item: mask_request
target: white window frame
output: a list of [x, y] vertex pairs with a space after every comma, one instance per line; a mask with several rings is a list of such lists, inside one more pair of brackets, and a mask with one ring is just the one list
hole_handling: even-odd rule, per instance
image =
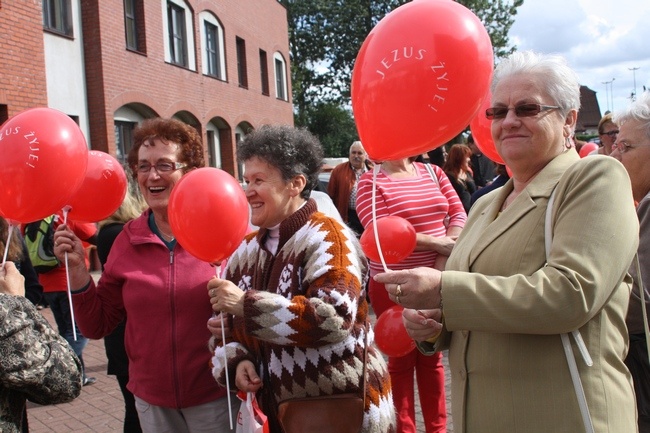
[[[188, 5], [183, 0], [161, 0], [163, 19], [163, 39], [165, 51], [165, 62], [183, 67], [184, 67], [195, 72], [196, 68], [196, 63], [194, 41], [194, 33], [193, 16], [192, 11]], [[169, 2], [184, 9], [185, 11], [184, 15], [185, 19], [186, 37], [187, 65], [181, 65], [172, 61], [170, 42], [168, 13], [167, 12]]]
[[[273, 64], [275, 91], [276, 98], [281, 100], [288, 101], [287, 71], [286, 62], [284, 58], [280, 52], [275, 52], [273, 58], [274, 59]], [[278, 71], [278, 63], [282, 64], [281, 65], [281, 76], [279, 76]]]
[[[203, 46], [201, 51], [202, 69], [202, 73], [205, 75], [211, 76], [223, 81], [227, 81], [224, 36], [224, 32], [223, 28], [216, 17], [211, 12], [204, 11], [199, 14], [200, 30], [200, 35]], [[217, 40], [218, 56], [217, 61], [219, 70], [217, 75], [210, 74], [208, 70], [208, 56], [207, 49], [208, 45], [207, 36], [205, 29], [205, 21], [213, 25], [217, 28]]]

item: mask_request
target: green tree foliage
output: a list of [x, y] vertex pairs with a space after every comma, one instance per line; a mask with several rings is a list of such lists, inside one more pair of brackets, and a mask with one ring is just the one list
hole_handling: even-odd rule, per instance
[[353, 141], [358, 140], [357, 130], [350, 111], [342, 107], [338, 103], [332, 102], [318, 102], [309, 108], [306, 114], [307, 124], [308, 129], [319, 138], [324, 150], [325, 156], [332, 157], [348, 156], [349, 152], [349, 148]]
[[[406, 0], [278, 0], [286, 7], [288, 16], [292, 86], [296, 125], [305, 126], [316, 134], [309, 121], [320, 117], [318, 110], [331, 111], [330, 103], [343, 107], [350, 107], [350, 84], [355, 59], [360, 48], [369, 32], [387, 13], [407, 2]], [[484, 24], [490, 36], [496, 58], [504, 57], [515, 49], [508, 42], [508, 32], [513, 23], [518, 8], [524, 0], [460, 0], [459, 2], [474, 12]], [[341, 155], [346, 155], [350, 143], [340, 143], [346, 151]], [[351, 111], [343, 108], [339, 114], [344, 113], [351, 117]], [[331, 125], [335, 129], [341, 125]]]

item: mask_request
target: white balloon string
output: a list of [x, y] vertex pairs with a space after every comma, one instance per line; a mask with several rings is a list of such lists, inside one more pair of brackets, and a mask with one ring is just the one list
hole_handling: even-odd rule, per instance
[[373, 184], [371, 198], [371, 216], [373, 224], [373, 231], [374, 237], [378, 252], [381, 263], [385, 272], [389, 271], [386, 264], [381, 247], [379, 239], [377, 224], [376, 211], [376, 191], [377, 187], [376, 182], [377, 174], [379, 171], [381, 165], [378, 163], [373, 166]]
[[[224, 351], [224, 365], [226, 382], [228, 409], [230, 426], [230, 430], [233, 430], [233, 418], [231, 400], [231, 396], [229, 380], [228, 369], [228, 362], [226, 354], [226, 343], [224, 321], [225, 317], [222, 311], [221, 316], [222, 323], [221, 326], [222, 340]], [[225, 271], [225, 267], [224, 267], [222, 275], [219, 274], [219, 272], [221, 265], [215, 267], [216, 271], [216, 277], [222, 278]]]
[[[71, 315], [73, 335], [74, 341], [77, 341], [76, 325], [73, 305], [72, 300], [71, 288], [69, 271], [68, 260], [68, 252], [66, 251], [64, 255], [64, 259], [66, 275], [67, 291], [70, 311]], [[63, 221], [65, 225], [67, 222], [67, 218], [70, 207], [66, 205], [63, 209]]]
[[8, 233], [3, 256], [2, 263], [0, 267], [0, 269], [4, 269], [5, 264], [7, 259], [9, 246], [12, 236], [12, 234], [14, 226], [11, 222], [8, 225]]

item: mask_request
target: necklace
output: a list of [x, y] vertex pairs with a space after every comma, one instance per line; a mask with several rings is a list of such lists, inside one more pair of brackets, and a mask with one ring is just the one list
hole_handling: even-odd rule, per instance
[[157, 227], [158, 231], [162, 238], [167, 242], [171, 242], [175, 240], [175, 237], [171, 234], [165, 233], [158, 225]]

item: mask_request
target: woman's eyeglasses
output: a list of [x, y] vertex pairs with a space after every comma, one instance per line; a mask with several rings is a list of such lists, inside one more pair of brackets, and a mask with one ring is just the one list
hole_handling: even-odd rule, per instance
[[491, 107], [485, 110], [485, 114], [488, 120], [500, 119], [504, 119], [510, 110], [514, 110], [517, 117], [530, 117], [538, 115], [541, 112], [560, 108], [559, 106], [543, 105], [541, 104], [527, 103], [514, 106], [515, 107]]
[[631, 150], [639, 147], [643, 147], [650, 146], [650, 144], [646, 144], [632, 145], [625, 141], [621, 141], [616, 143], [611, 147], [619, 152], [619, 154], [623, 154]]
[[153, 167], [158, 174], [165, 173], [169, 173], [173, 171], [181, 169], [186, 167], [186, 164], [181, 163], [177, 162], [159, 162], [153, 165], [148, 162], [140, 162], [136, 167], [137, 172], [141, 174], [148, 174]]
[[614, 138], [619, 132], [619, 130], [611, 130], [613, 131], [604, 132], [599, 135], [606, 135], [612, 138]]

